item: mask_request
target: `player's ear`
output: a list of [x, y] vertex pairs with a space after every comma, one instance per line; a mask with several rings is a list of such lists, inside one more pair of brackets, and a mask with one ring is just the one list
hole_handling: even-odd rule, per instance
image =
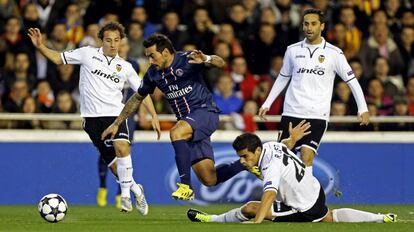
[[262, 151], [262, 148], [261, 147], [257, 147], [255, 151], [255, 155], [259, 155], [259, 157]]
[[164, 58], [167, 58], [170, 54], [170, 53], [167, 48], [164, 48], [162, 52], [161, 53]]

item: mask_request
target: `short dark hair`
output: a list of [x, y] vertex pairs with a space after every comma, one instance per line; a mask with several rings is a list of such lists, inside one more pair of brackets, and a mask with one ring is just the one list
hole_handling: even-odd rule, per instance
[[168, 49], [168, 51], [172, 54], [176, 53], [175, 52], [175, 50], [172, 44], [172, 43], [168, 37], [162, 34], [158, 33], [154, 33], [143, 42], [143, 46], [146, 48], [148, 48], [154, 45], [156, 45], [156, 50], [161, 53], [164, 49]]
[[103, 40], [104, 34], [104, 32], [109, 31], [118, 31], [120, 35], [121, 39], [122, 39], [126, 36], [125, 33], [125, 29], [123, 25], [117, 22], [110, 22], [108, 23], [102, 27], [98, 33], [98, 39], [99, 37], [102, 41]]
[[246, 149], [251, 152], [255, 152], [255, 151], [258, 147], [262, 148], [262, 143], [260, 139], [257, 135], [250, 133], [244, 133], [244, 134], [237, 136], [232, 145], [234, 149], [237, 152]]
[[319, 21], [322, 23], [320, 24], [325, 23], [325, 16], [324, 14], [321, 10], [315, 9], [310, 8], [312, 9], [308, 9], [304, 11], [303, 17], [309, 14], [317, 14], [319, 17]]

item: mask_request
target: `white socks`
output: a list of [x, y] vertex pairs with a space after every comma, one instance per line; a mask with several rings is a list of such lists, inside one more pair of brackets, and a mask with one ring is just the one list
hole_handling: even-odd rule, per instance
[[117, 160], [117, 172], [120, 185], [121, 189], [121, 197], [126, 197], [130, 198], [130, 191], [131, 187], [135, 182], [132, 175], [133, 171], [131, 156], [132, 155], [129, 155], [125, 157], [118, 157]]
[[211, 214], [212, 218], [211, 222], [218, 222], [222, 223], [229, 222], [239, 222], [248, 221], [249, 219], [242, 214], [241, 209], [242, 208], [235, 208], [237, 209], [233, 209], [223, 214], [217, 215], [212, 215]]
[[134, 194], [136, 196], [141, 196], [143, 194], [141, 189], [133, 179], [132, 181], [132, 185], [130, 189]]
[[336, 209], [332, 210], [333, 217], [333, 221], [336, 222], [383, 222], [384, 215], [380, 214], [376, 214], [368, 212], [353, 209], [347, 208], [342, 208], [340, 209]]

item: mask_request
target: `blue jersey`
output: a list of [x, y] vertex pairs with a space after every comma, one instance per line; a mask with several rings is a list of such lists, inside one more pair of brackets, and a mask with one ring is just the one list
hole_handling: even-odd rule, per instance
[[176, 115], [177, 119], [181, 119], [195, 110], [202, 108], [209, 111], [220, 112], [215, 103], [211, 93], [207, 88], [203, 80], [202, 74], [201, 74], [204, 64], [188, 64], [189, 58], [187, 57], [188, 53], [180, 52], [176, 52], [173, 63], [166, 70], [158, 70], [151, 66], [146, 73], [140, 86], [137, 92], [142, 96], [153, 93], [157, 86], [165, 95], [173, 110]]

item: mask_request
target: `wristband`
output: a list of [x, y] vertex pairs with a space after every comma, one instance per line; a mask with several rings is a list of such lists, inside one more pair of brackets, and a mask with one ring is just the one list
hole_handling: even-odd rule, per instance
[[204, 63], [210, 63], [212, 59], [212, 56], [208, 55], [206, 55], [206, 61], [205, 59]]

